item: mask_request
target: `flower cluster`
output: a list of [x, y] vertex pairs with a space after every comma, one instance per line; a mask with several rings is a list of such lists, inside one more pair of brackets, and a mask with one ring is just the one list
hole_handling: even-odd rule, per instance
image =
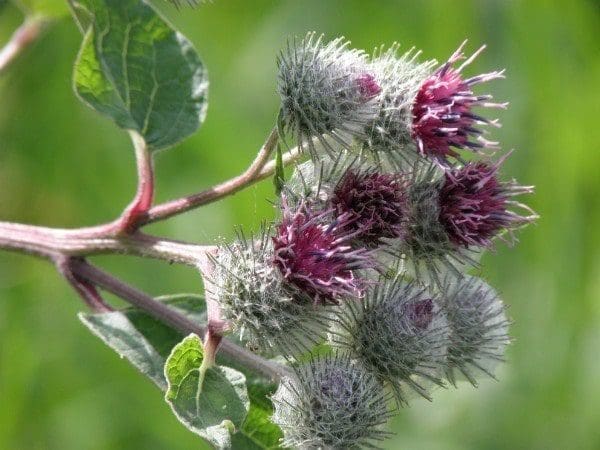
[[[430, 386], [456, 385], [460, 378], [477, 385], [479, 375], [493, 376], [494, 363], [501, 360], [508, 341], [508, 323], [502, 301], [484, 281], [466, 274], [478, 254], [492, 247], [497, 238], [513, 244], [515, 230], [537, 219], [534, 212], [514, 198], [533, 189], [501, 178], [500, 169], [508, 154], [494, 160], [489, 154], [465, 162], [460, 152], [469, 151], [477, 157], [481, 149], [499, 147], [484, 137], [484, 125], [498, 126], [498, 122], [474, 113], [475, 108], [505, 108], [505, 103], [494, 103], [489, 95], [474, 94], [473, 88], [480, 83], [503, 77], [502, 71], [465, 78], [462, 72], [484, 48], [465, 59], [463, 45], [438, 69], [433, 62], [418, 62], [419, 52], [411, 50], [399, 56], [396, 45], [368, 56], [340, 38], [329, 43], [312, 33], [299, 42], [291, 41], [278, 59], [281, 106], [279, 121], [280, 138], [291, 137], [310, 159], [296, 167], [291, 178], [282, 186], [276, 222], [256, 238], [222, 246], [215, 260], [218, 268], [214, 281], [223, 316], [252, 348], [285, 356], [293, 366], [293, 375], [283, 379], [275, 396], [273, 421], [283, 429], [285, 445], [307, 448], [359, 448], [385, 436], [381, 428], [395, 407], [407, 404], [412, 392], [431, 399]], [[319, 343], [319, 356], [305, 357]]]
[[[452, 160], [461, 159], [458, 150], [467, 150], [478, 153], [483, 149], [497, 149], [498, 143], [485, 138], [482, 126], [500, 127], [499, 121], [479, 115], [475, 108], [507, 108], [507, 103], [494, 102], [490, 94], [475, 94], [472, 89], [479, 84], [504, 77], [504, 71], [493, 71], [465, 78], [462, 71], [484, 50], [485, 45], [467, 59], [463, 52], [466, 41], [436, 70], [434, 61], [418, 62], [419, 53], [413, 49], [399, 56], [398, 45], [376, 50], [370, 58], [364, 52], [348, 48], [348, 42], [339, 38], [326, 45], [311, 32], [302, 42], [289, 45], [279, 58], [279, 91], [281, 98], [281, 116], [286, 127], [295, 138], [301, 148], [309, 148], [314, 158], [316, 152], [315, 142], [319, 142], [331, 154], [331, 142], [336, 142], [347, 148], [361, 148], [370, 150], [377, 160], [382, 155], [402, 168], [402, 163], [412, 162], [421, 157], [431, 159], [444, 166], [450, 165]], [[454, 65], [464, 59], [459, 68]]]

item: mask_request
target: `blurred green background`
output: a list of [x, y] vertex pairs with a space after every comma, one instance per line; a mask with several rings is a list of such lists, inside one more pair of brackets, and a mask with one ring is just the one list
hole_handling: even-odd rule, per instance
[[[516, 148], [504, 172], [538, 188], [536, 194], [526, 200], [543, 218], [520, 234], [521, 243], [511, 250], [502, 246], [484, 258], [484, 274], [503, 294], [515, 323], [507, 363], [498, 371], [499, 382], [485, 381], [478, 390], [468, 386], [436, 392], [434, 403], [416, 401], [390, 423], [395, 436], [384, 444], [386, 449], [600, 449], [600, 147], [600, 4], [595, 1], [514, 1], [214, 0], [212, 4], [179, 13], [165, 2], [155, 2], [196, 45], [208, 68], [211, 81], [209, 115], [201, 131], [174, 150], [157, 155], [158, 199], [163, 200], [196, 191], [240, 172], [249, 163], [274, 121], [278, 100], [275, 90], [275, 57], [288, 35], [312, 30], [349, 37], [355, 46], [368, 49], [394, 41], [422, 48], [426, 57], [445, 58], [467, 37], [473, 50], [484, 42], [490, 47], [469, 70], [473, 74], [506, 66], [508, 79], [489, 86], [498, 99], [511, 101], [511, 109], [500, 114], [505, 126], [495, 134], [507, 149]], [[75, 317], [82, 303], [47, 263], [16, 254], [0, 253], [0, 450], [194, 449], [204, 447], [178, 423], [155, 388], [84, 329]], [[0, 219], [64, 227], [90, 225], [116, 217], [135, 190], [133, 154], [126, 134], [79, 102], [71, 91], [72, 66], [81, 38], [72, 21], [62, 19], [0, 79]], [[232, 237], [234, 226], [256, 227], [263, 218], [272, 217], [270, 181], [234, 197], [152, 228], [157, 233], [200, 242], [211, 242], [218, 236]], [[96, 262], [155, 295], [199, 290], [198, 274], [185, 268], [125, 257], [103, 257]], [[0, 11], [0, 42], [5, 42], [23, 17], [10, 4]]]

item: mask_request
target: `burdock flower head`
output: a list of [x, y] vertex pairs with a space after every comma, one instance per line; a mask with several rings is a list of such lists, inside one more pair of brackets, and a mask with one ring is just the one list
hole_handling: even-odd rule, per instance
[[[399, 248], [399, 254], [405, 254], [413, 268], [417, 279], [434, 282], [440, 287], [443, 272], [447, 270], [459, 276], [465, 266], [477, 265], [477, 253], [492, 246], [494, 238], [499, 238], [510, 244], [515, 241], [514, 230], [534, 221], [538, 216], [528, 207], [514, 200], [515, 195], [533, 192], [532, 186], [520, 186], [514, 181], [501, 181], [498, 177], [498, 170], [506, 156], [495, 163], [482, 162], [469, 162], [459, 167], [442, 169], [433, 164], [425, 170], [416, 171], [409, 190], [409, 214], [406, 236]], [[426, 275], [432, 280], [424, 280]]]
[[330, 202], [338, 216], [350, 216], [353, 220], [349, 222], [348, 227], [356, 236], [357, 241], [369, 247], [377, 247], [384, 238], [394, 239], [402, 237], [404, 232], [407, 218], [407, 187], [408, 181], [400, 174], [379, 172], [375, 170], [355, 170], [351, 168], [343, 176], [334, 189]]
[[314, 212], [307, 202], [303, 201], [294, 206], [290, 206], [284, 197], [282, 201], [283, 215], [281, 223], [277, 226], [273, 242], [274, 253], [272, 262], [278, 269], [286, 282], [294, 286], [311, 297], [315, 303], [337, 303], [344, 297], [361, 297], [366, 282], [358, 275], [357, 271], [372, 268], [374, 263], [369, 251], [364, 248], [354, 249], [349, 243], [353, 237], [353, 233], [349, 231], [349, 225], [352, 219], [348, 214], [343, 214], [331, 223], [331, 211]]
[[[526, 206], [513, 200], [513, 196], [534, 191], [532, 186], [520, 186], [513, 181], [505, 182], [498, 179], [497, 172], [506, 156], [494, 164], [489, 164], [485, 162], [470, 162], [459, 168], [455, 168], [447, 171], [444, 176], [444, 180], [439, 193], [439, 201], [440, 209], [439, 218], [451, 242], [459, 246], [491, 247], [493, 238], [503, 231], [511, 232], [515, 229], [531, 222], [538, 216]], [[516, 210], [526, 211], [527, 215], [520, 215]]]
[[448, 380], [455, 386], [458, 377], [463, 377], [476, 386], [478, 375], [487, 375], [493, 378], [493, 371], [498, 362], [503, 361], [504, 351], [510, 340], [508, 334], [509, 323], [506, 317], [504, 304], [493, 289], [482, 280], [474, 277], [466, 277], [460, 280], [446, 279], [443, 297], [443, 303], [451, 330], [450, 343], [448, 350], [448, 364], [445, 372]]
[[446, 355], [449, 333], [449, 329], [444, 312], [438, 304], [438, 299], [422, 287], [396, 279], [392, 281], [385, 281], [374, 287], [361, 302], [348, 302], [342, 306], [331, 332], [331, 340], [332, 344], [348, 352], [392, 387], [398, 401], [403, 402], [407, 400], [404, 387], [408, 387], [428, 399], [427, 385], [433, 383], [442, 384], [439, 376], [446, 364]]
[[349, 42], [340, 37], [328, 43], [322, 43], [323, 36], [318, 37], [313, 33], [309, 33], [300, 43], [292, 42], [278, 57], [279, 78], [278, 91], [281, 97], [281, 121], [283, 126], [297, 141], [300, 148], [309, 150], [312, 157], [317, 157], [317, 152], [313, 138], [317, 140], [327, 152], [333, 153], [330, 142], [334, 141], [340, 143], [345, 147], [350, 147], [353, 137], [364, 133], [364, 126], [377, 112], [377, 98], [381, 89], [375, 76], [370, 70], [364, 52], [348, 48]]
[[259, 236], [250, 240], [241, 235], [235, 243], [221, 246], [214, 260], [215, 266], [212, 293], [219, 303], [223, 319], [227, 321], [249, 347], [270, 353], [275, 352], [287, 355], [291, 355], [303, 352], [317, 343], [324, 337], [327, 327], [325, 317], [327, 313], [323, 308], [315, 308], [310, 297], [287, 284], [276, 267], [272, 264], [273, 252], [272, 243], [266, 229]]
[[377, 114], [367, 125], [363, 145], [373, 156], [377, 160], [387, 160], [400, 167], [407, 163], [411, 165], [417, 155], [412, 134], [412, 104], [421, 84], [431, 73], [435, 61], [418, 62], [418, 57], [421, 52], [411, 49], [403, 54], [398, 55], [399, 45], [395, 44], [386, 50], [382, 48], [376, 50], [371, 60], [371, 66], [381, 86], [381, 90]]
[[450, 147], [468, 149], [477, 152], [484, 148], [495, 148], [497, 144], [484, 138], [480, 125], [500, 126], [497, 120], [490, 120], [474, 113], [473, 107], [506, 108], [507, 103], [493, 103], [491, 95], [475, 95], [472, 90], [473, 86], [480, 83], [503, 77], [503, 71], [494, 71], [464, 79], [462, 73], [463, 68], [472, 62], [485, 47], [483, 46], [457, 68], [453, 68], [453, 64], [465, 58], [462, 50], [466, 40], [449, 59], [449, 60], [423, 82], [417, 94], [412, 107], [413, 120], [412, 133], [420, 153], [446, 164], [448, 157], [457, 157], [458, 153]]
[[388, 397], [380, 380], [372, 373], [342, 355], [335, 355], [313, 360], [309, 363], [296, 368], [293, 375], [282, 380], [277, 391], [273, 397], [274, 410], [273, 421], [282, 428], [284, 435], [284, 446], [305, 449], [347, 449], [374, 448], [374, 441], [383, 439], [388, 433], [381, 429], [391, 415], [388, 409]]

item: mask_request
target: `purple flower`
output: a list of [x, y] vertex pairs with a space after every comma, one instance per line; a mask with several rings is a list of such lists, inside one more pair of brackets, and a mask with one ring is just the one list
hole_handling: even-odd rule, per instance
[[474, 60], [485, 47], [484, 45], [456, 69], [451, 66], [465, 57], [462, 51], [466, 40], [451, 57], [448, 61], [423, 82], [417, 94], [412, 107], [413, 120], [412, 137], [416, 140], [420, 154], [445, 162], [447, 157], [457, 157], [458, 153], [450, 147], [468, 149], [477, 152], [483, 148], [496, 148], [497, 143], [489, 141], [482, 137], [483, 132], [477, 125], [486, 125], [499, 126], [498, 120], [490, 120], [473, 113], [473, 107], [506, 108], [507, 103], [493, 103], [491, 95], [475, 95], [472, 90], [473, 85], [503, 77], [503, 71], [496, 71], [462, 79], [461, 70]]
[[313, 298], [315, 303], [338, 303], [342, 296], [361, 297], [366, 282], [357, 277], [355, 271], [372, 267], [373, 261], [367, 249], [354, 249], [348, 244], [354, 236], [348, 229], [351, 218], [346, 213], [339, 216], [336, 221], [328, 225], [322, 223], [333, 211], [327, 211], [315, 214], [305, 202], [293, 209], [288, 206], [284, 198], [283, 207], [283, 218], [273, 238], [274, 253], [273, 262], [286, 281]]
[[348, 170], [335, 188], [330, 202], [338, 215], [346, 215], [353, 219], [348, 223], [347, 228], [356, 235], [356, 239], [369, 247], [378, 246], [381, 238], [397, 238], [403, 236], [407, 213], [407, 181], [401, 176], [397, 174], [386, 174], [373, 171], [357, 172], [353, 170]]
[[[451, 241], [457, 245], [467, 247], [471, 246], [490, 247], [492, 238], [504, 230], [510, 231], [534, 220], [538, 217], [526, 206], [515, 202], [510, 198], [516, 195], [533, 191], [532, 187], [519, 186], [512, 182], [503, 182], [498, 179], [497, 174], [500, 165], [504, 158], [492, 165], [482, 162], [470, 162], [462, 167], [446, 171], [444, 182], [439, 194], [440, 210], [439, 218]], [[527, 216], [521, 216], [510, 208], [520, 208], [531, 214]]]
[[377, 82], [372, 74], [365, 73], [359, 76], [356, 81], [358, 85], [360, 93], [362, 94], [365, 100], [369, 100], [378, 95], [381, 91], [381, 87]]
[[406, 312], [407, 317], [414, 327], [420, 330], [424, 330], [428, 328], [434, 317], [434, 304], [432, 299], [424, 299], [415, 301], [406, 305]]

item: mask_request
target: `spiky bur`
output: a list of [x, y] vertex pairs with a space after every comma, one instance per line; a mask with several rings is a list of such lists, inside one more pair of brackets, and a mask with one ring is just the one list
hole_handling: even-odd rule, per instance
[[412, 164], [418, 155], [412, 133], [412, 123], [413, 119], [412, 104], [423, 81], [431, 74], [435, 61], [419, 62], [417, 59], [420, 53], [413, 48], [401, 55], [398, 54], [399, 45], [395, 44], [385, 51], [382, 47], [375, 51], [371, 61], [371, 65], [381, 87], [379, 108], [375, 117], [367, 124], [363, 146], [370, 151], [376, 160], [384, 159], [391, 162], [397, 167], [402, 168]]
[[[440, 190], [439, 197], [440, 211], [439, 218], [451, 242], [458, 246], [467, 247], [471, 246], [488, 248], [492, 246], [492, 239], [504, 231], [509, 233], [509, 242], [515, 241], [513, 231], [535, 220], [537, 216], [530, 208], [513, 200], [516, 195], [533, 192], [533, 186], [520, 186], [514, 181], [505, 182], [498, 179], [498, 170], [505, 157], [494, 164], [483, 162], [470, 162], [461, 167], [446, 171]], [[519, 214], [522, 210], [526, 215]]]
[[389, 435], [381, 429], [390, 416], [387, 396], [381, 383], [376, 376], [361, 366], [340, 355], [330, 355], [295, 368], [293, 377], [284, 378], [272, 399], [274, 407], [273, 422], [280, 426], [284, 433], [284, 446], [305, 449], [320, 449], [343, 450], [373, 447], [373, 443]]
[[445, 315], [438, 305], [438, 299], [423, 288], [397, 278], [391, 281], [383, 281], [372, 289], [361, 302], [348, 302], [340, 309], [331, 332], [331, 341], [333, 345], [348, 352], [393, 389], [399, 403], [406, 403], [407, 387], [429, 399], [427, 388], [431, 383], [442, 384], [439, 375], [446, 362], [449, 329]]
[[503, 181], [498, 178], [498, 170], [507, 155], [495, 163], [480, 161], [467, 163], [462, 166], [442, 171], [434, 166], [415, 170], [409, 193], [409, 216], [406, 237], [399, 247], [389, 249], [405, 259], [414, 270], [414, 276], [426, 284], [432, 282], [440, 286], [445, 272], [460, 276], [465, 267], [476, 265], [479, 254], [484, 250], [492, 247], [494, 238], [499, 238], [510, 244], [516, 241], [514, 230], [533, 222], [538, 218], [537, 214], [525, 205], [514, 200], [515, 196], [533, 192], [533, 186], [520, 186], [514, 181]]
[[280, 275], [286, 282], [310, 297], [315, 304], [337, 303], [347, 297], [361, 297], [366, 284], [365, 280], [361, 278], [359, 271], [372, 268], [375, 262], [366, 248], [353, 248], [349, 243], [354, 235], [348, 231], [352, 218], [347, 215], [342, 215], [333, 220], [331, 212], [327, 210], [316, 212], [306, 200], [291, 206], [283, 196], [282, 202], [283, 218], [276, 228], [273, 240], [273, 264], [279, 271]]
[[347, 148], [351, 145], [352, 138], [364, 133], [364, 126], [376, 113], [380, 88], [378, 81], [370, 70], [364, 52], [349, 48], [349, 42], [342, 38], [338, 38], [328, 43], [323, 43], [323, 36], [318, 36], [314, 33], [309, 33], [303, 40], [288, 42], [287, 48], [278, 56], [278, 91], [281, 97], [281, 107], [280, 120], [285, 131], [290, 133], [296, 140], [301, 149], [309, 151], [314, 159], [319, 157], [313, 138], [330, 154], [335, 153], [330, 142], [336, 142]]
[[266, 230], [256, 241], [249, 241], [241, 236], [236, 243], [221, 247], [215, 260], [215, 273], [214, 277], [215, 297], [219, 302], [223, 316], [234, 328], [250, 347], [264, 352], [294, 355], [303, 352], [322, 341], [327, 329], [326, 312], [323, 308], [315, 308], [310, 297], [286, 284], [279, 271], [272, 263], [273, 249]]
[[[484, 139], [481, 127], [487, 125], [498, 127], [500, 123], [496, 120], [490, 120], [475, 113], [473, 109], [479, 107], [504, 109], [509, 104], [492, 102], [492, 95], [477, 95], [473, 93], [473, 85], [504, 77], [504, 71], [494, 71], [463, 79], [462, 70], [469, 64], [485, 49], [484, 45], [470, 57], [466, 59], [463, 50], [466, 40], [447, 61], [421, 84], [412, 106], [412, 137], [416, 140], [418, 149], [421, 154], [432, 158], [445, 165], [448, 165], [448, 158], [457, 158], [460, 154], [454, 149], [467, 149], [478, 153], [484, 148], [495, 149], [498, 143]], [[466, 60], [458, 68], [452, 66], [462, 59]]]
[[503, 360], [504, 351], [510, 340], [508, 334], [509, 323], [505, 314], [505, 307], [495, 291], [486, 283], [482, 280], [474, 277], [466, 277], [460, 280], [447, 280], [445, 284], [445, 291], [443, 297], [443, 305], [447, 315], [451, 331], [448, 352], [448, 365], [445, 372], [446, 377], [454, 386], [461, 375], [476, 387], [478, 375], [486, 375], [494, 378], [493, 371], [496, 365]]
[[477, 263], [467, 251], [463, 251], [451, 242], [447, 233], [440, 221], [440, 209], [439, 194], [443, 178], [440, 170], [434, 165], [417, 169], [413, 173], [408, 196], [408, 206], [409, 216], [404, 241], [391, 243], [389, 251], [395, 254], [404, 260], [415, 279], [425, 285], [434, 284], [441, 287], [444, 274], [448, 272], [460, 277], [460, 268], [465, 265], [473, 265]]
[[286, 186], [286, 191], [291, 199], [296, 202], [308, 199], [320, 208], [331, 210], [334, 217], [351, 217], [346, 230], [354, 236], [352, 240], [353, 245], [374, 249], [380, 246], [383, 239], [398, 239], [402, 237], [406, 227], [409, 179], [408, 174], [383, 171], [383, 167], [375, 167], [372, 162], [356, 155], [342, 150], [336, 159], [316, 162], [308, 161], [298, 166]]
[[368, 247], [378, 247], [383, 239], [399, 239], [404, 235], [407, 217], [407, 194], [408, 182], [405, 176], [395, 173], [383, 173], [374, 169], [358, 170], [349, 169], [336, 185], [331, 196], [330, 203], [338, 216], [348, 215], [352, 220], [348, 226], [357, 241]]

